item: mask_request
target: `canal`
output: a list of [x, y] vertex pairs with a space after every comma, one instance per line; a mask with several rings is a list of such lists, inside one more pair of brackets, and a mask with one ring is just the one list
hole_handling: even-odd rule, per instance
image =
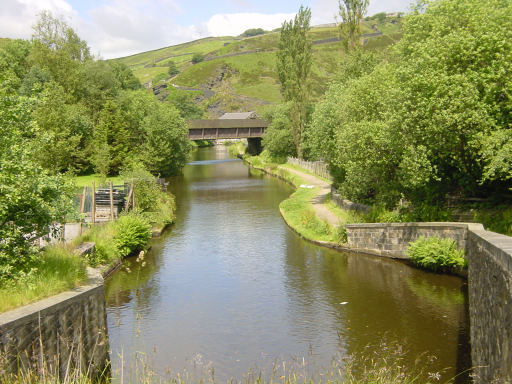
[[[439, 373], [445, 381], [469, 368], [469, 352], [466, 282], [456, 277], [427, 273], [393, 260], [357, 254], [342, 253], [313, 245], [303, 240], [287, 227], [280, 215], [278, 205], [294, 191], [286, 183], [251, 170], [239, 160], [230, 159], [224, 147], [197, 149], [182, 176], [171, 179], [169, 188], [177, 198], [177, 221], [161, 238], [153, 241], [151, 250], [143, 260], [127, 259], [120, 270], [106, 282], [107, 316], [114, 377], [127, 376], [148, 366], [160, 375], [174, 376], [178, 373], [214, 378], [219, 383], [233, 377], [239, 380], [250, 371], [262, 371], [267, 375], [275, 361], [308, 366], [307, 370], [318, 373], [322, 367], [329, 367], [333, 358], [343, 358], [354, 355], [364, 359], [379, 358], [393, 354], [399, 344], [404, 353], [402, 364], [412, 370], [423, 369], [426, 376]], [[464, 373], [455, 382], [469, 382]]]

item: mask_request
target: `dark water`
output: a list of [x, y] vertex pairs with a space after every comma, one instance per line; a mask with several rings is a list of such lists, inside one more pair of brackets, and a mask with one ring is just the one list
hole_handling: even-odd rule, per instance
[[442, 371], [443, 380], [452, 377], [469, 366], [467, 298], [464, 282], [460, 278], [428, 274], [393, 260], [354, 254], [346, 254], [311, 245], [289, 230], [279, 215], [278, 204], [294, 191], [283, 182], [251, 171], [239, 161], [230, 160], [224, 148], [199, 149], [182, 176], [171, 180], [170, 188], [177, 198], [177, 222], [163, 237], [153, 242], [153, 247], [144, 261], [126, 260], [125, 267], [107, 281], [108, 323], [114, 374], [119, 376], [124, 361], [123, 375], [135, 369], [135, 354], [160, 374], [194, 370], [214, 371], [215, 379], [221, 383], [231, 377], [240, 378], [250, 370], [267, 370], [276, 359], [290, 361], [301, 357], [320, 366], [328, 366], [333, 356], [345, 356], [361, 353], [367, 357], [385, 356], [388, 352], [383, 343], [399, 342], [406, 352], [404, 363], [413, 369], [417, 357], [428, 363], [427, 372]]

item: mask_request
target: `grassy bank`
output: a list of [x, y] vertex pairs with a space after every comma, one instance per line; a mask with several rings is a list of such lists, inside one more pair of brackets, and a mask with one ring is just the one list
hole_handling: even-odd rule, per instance
[[312, 200], [319, 194], [319, 188], [304, 188], [300, 186], [308, 183], [302, 178], [290, 170], [295, 166], [282, 165], [277, 163], [264, 152], [259, 156], [252, 156], [242, 155], [245, 147], [239, 143], [230, 147], [229, 152], [233, 155], [241, 155], [246, 162], [252, 167], [263, 171], [286, 181], [298, 189], [287, 199], [280, 203], [279, 208], [284, 219], [288, 225], [303, 237], [309, 240], [340, 244], [343, 240], [343, 231], [330, 225], [329, 223], [318, 218], [313, 207]]
[[[134, 182], [136, 201], [135, 209], [128, 213], [123, 213], [118, 220], [101, 224], [93, 225], [79, 237], [70, 244], [61, 243], [47, 247], [34, 256], [31, 272], [25, 274], [17, 273], [17, 279], [0, 283], [0, 313], [51, 296], [78, 286], [87, 281], [86, 265], [94, 267], [101, 266], [106, 269], [120, 259], [145, 248], [153, 232], [160, 232], [175, 220], [175, 203], [174, 198], [171, 194], [164, 192], [151, 175], [141, 173]], [[95, 242], [96, 251], [85, 258], [77, 256], [73, 251], [75, 247], [84, 242]]]
[[73, 181], [76, 187], [82, 188], [86, 186], [91, 187], [93, 181], [95, 182], [95, 186], [98, 187], [101, 185], [105, 185], [111, 181], [114, 185], [118, 185], [123, 184], [125, 180], [124, 177], [120, 176], [105, 177], [98, 174], [87, 175], [77, 176], [73, 177]]
[[7, 283], [0, 288], [0, 313], [16, 308], [76, 287], [87, 281], [86, 264], [82, 258], [73, 253], [73, 247], [63, 244], [49, 246], [42, 251], [40, 255], [33, 265], [31, 272], [25, 275], [20, 275], [15, 282]]

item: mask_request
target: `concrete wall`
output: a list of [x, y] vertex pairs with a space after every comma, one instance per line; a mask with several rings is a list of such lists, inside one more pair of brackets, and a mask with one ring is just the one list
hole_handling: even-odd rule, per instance
[[512, 383], [512, 238], [484, 230], [482, 224], [464, 223], [402, 223], [382, 224], [355, 224], [346, 226], [347, 231], [348, 245], [353, 249], [381, 256], [405, 258], [405, 251], [409, 243], [421, 236], [426, 237], [435, 236], [454, 239], [460, 248], [465, 249], [469, 267], [468, 277], [471, 347], [472, 363], [475, 375], [475, 383], [494, 383], [499, 384]]
[[44, 367], [63, 377], [69, 365], [95, 376], [105, 369], [109, 360], [109, 348], [106, 321], [105, 298], [103, 279], [98, 271], [88, 268], [89, 279], [87, 285], [74, 289], [4, 313], [0, 314], [0, 373], [16, 372], [19, 367], [25, 369], [40, 369]]

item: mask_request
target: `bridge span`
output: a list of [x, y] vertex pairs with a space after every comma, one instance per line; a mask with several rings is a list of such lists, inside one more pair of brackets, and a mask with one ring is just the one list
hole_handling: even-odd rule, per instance
[[192, 120], [188, 121], [189, 127], [189, 140], [218, 139], [229, 139], [252, 138], [261, 138], [269, 124], [269, 123], [261, 119], [208, 119], [204, 120]]

